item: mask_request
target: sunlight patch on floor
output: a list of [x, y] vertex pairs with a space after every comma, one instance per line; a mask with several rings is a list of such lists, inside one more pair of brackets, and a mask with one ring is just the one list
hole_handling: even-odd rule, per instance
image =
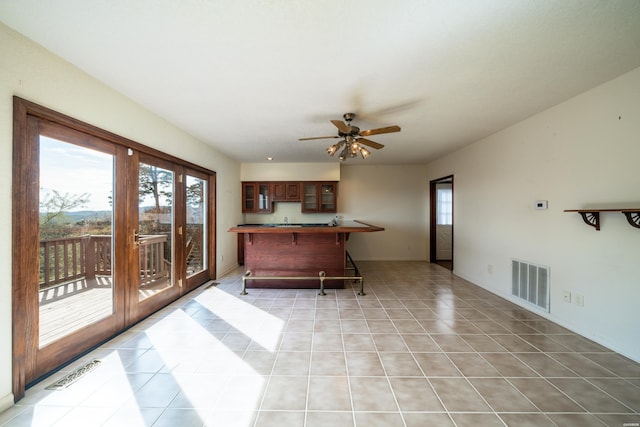
[[228, 323], [237, 330], [253, 340], [266, 350], [273, 352], [277, 350], [284, 327], [285, 323], [284, 321], [270, 314], [227, 293], [216, 288], [212, 288], [193, 299], [205, 307], [214, 314]]
[[210, 416], [210, 408], [249, 412], [257, 411], [266, 385], [266, 379], [242, 359], [242, 353], [234, 351], [182, 310], [176, 310], [162, 320], [147, 329], [146, 333], [159, 357], [164, 360], [165, 368], [161, 373], [170, 373], [180, 391], [172, 403], [178, 407], [195, 409], [202, 420]]

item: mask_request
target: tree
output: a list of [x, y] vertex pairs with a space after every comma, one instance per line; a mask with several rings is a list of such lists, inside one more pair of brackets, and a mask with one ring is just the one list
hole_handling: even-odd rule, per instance
[[47, 191], [43, 189], [42, 191], [43, 195], [40, 201], [40, 236], [41, 240], [63, 237], [73, 232], [72, 227], [69, 226], [68, 221], [65, 221], [67, 212], [73, 209], [86, 205], [90, 199], [90, 193], [75, 194], [61, 193], [56, 190]]
[[74, 194], [70, 194], [68, 193], [62, 194], [56, 190], [50, 190], [45, 193], [44, 196], [40, 202], [40, 210], [41, 214], [40, 219], [40, 223], [41, 227], [54, 223], [59, 223], [64, 218], [67, 211], [86, 205], [90, 200], [90, 193]]
[[147, 195], [151, 195], [154, 199], [155, 211], [160, 212], [160, 198], [165, 197], [168, 205], [171, 205], [172, 199], [172, 172], [151, 165], [141, 164], [140, 166], [139, 179], [139, 196], [141, 204]]
[[187, 185], [186, 190], [186, 194], [187, 204], [195, 208], [201, 208], [203, 203], [204, 195], [204, 181], [199, 180], [191, 185]]

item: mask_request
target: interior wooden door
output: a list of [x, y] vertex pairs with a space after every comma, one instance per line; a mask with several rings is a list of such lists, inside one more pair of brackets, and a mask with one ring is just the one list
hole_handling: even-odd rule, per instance
[[438, 263], [450, 270], [453, 270], [454, 260], [453, 241], [454, 226], [453, 205], [453, 187], [454, 177], [452, 175], [430, 181], [430, 239], [429, 243], [430, 253], [429, 260], [433, 263]]
[[453, 256], [452, 215], [452, 184], [448, 182], [436, 184], [436, 261], [451, 261]]

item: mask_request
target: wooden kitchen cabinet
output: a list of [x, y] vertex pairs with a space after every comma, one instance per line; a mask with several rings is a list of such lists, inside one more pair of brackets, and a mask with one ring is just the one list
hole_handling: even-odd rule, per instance
[[313, 213], [311, 212], [324, 213], [333, 213], [337, 212], [337, 182], [301, 182], [302, 192], [302, 212]]
[[273, 188], [273, 201], [300, 202], [300, 182], [278, 182], [272, 182]]
[[242, 213], [272, 213], [274, 209], [273, 202], [301, 202], [301, 212], [306, 213], [337, 213], [337, 181], [304, 181], [300, 182], [278, 181], [271, 181], [267, 182], [242, 182]]
[[272, 185], [268, 182], [242, 182], [242, 213], [273, 213]]

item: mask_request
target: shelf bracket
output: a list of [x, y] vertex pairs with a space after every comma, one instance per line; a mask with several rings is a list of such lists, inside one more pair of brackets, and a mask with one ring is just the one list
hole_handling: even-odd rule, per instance
[[631, 226], [636, 228], [640, 228], [640, 210], [622, 210], [622, 212]]
[[597, 230], [599, 231], [600, 229], [600, 212], [594, 211], [578, 211], [582, 218], [585, 223], [593, 227]]
[[624, 214], [628, 222], [632, 227], [640, 229], [640, 209], [621, 209], [602, 209], [566, 210], [563, 212], [575, 212], [579, 213], [586, 224], [595, 228], [596, 230], [600, 230], [600, 212], [620, 212]]

